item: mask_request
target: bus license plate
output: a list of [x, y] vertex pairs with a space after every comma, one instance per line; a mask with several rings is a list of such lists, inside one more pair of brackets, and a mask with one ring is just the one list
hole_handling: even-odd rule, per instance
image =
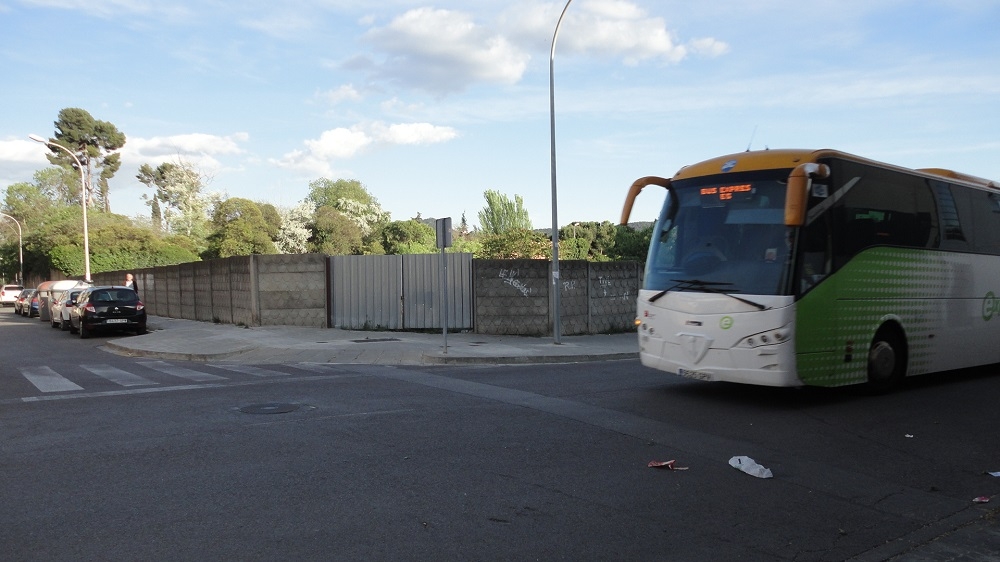
[[127, 323], [127, 319], [122, 318], [120, 319], [108, 319], [107, 318], [106, 323]]
[[685, 369], [679, 369], [679, 375], [684, 377], [696, 379], [706, 381], [710, 381], [712, 378], [710, 374], [705, 372]]

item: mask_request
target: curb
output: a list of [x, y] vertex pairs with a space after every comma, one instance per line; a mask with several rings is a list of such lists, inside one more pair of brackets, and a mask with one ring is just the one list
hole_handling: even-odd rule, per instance
[[205, 362], [213, 360], [227, 359], [258, 348], [255, 346], [247, 346], [232, 351], [216, 353], [187, 353], [147, 350], [137, 349], [119, 345], [111, 341], [107, 341], [101, 348], [116, 355], [128, 357], [140, 357], [184, 361]]
[[537, 364], [556, 363], [573, 363], [603, 361], [623, 360], [639, 358], [637, 352], [597, 354], [583, 354], [536, 356], [453, 356], [447, 355], [442, 352], [422, 353], [422, 362], [429, 364], [457, 365], [462, 364]]

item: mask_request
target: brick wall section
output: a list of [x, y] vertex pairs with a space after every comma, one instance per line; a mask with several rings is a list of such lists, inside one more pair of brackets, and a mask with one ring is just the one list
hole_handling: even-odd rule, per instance
[[195, 288], [196, 277], [195, 276], [195, 262], [177, 265], [179, 279], [180, 293], [179, 297], [181, 318], [194, 320], [197, 319], [196, 313], [197, 305], [197, 294]]
[[266, 255], [256, 256], [260, 310], [260, 321], [262, 325], [283, 325], [321, 327], [326, 327], [326, 256], [319, 254], [305, 255]]
[[610, 333], [634, 330], [634, 320], [636, 313], [636, 300], [641, 283], [642, 264], [637, 262], [603, 262], [590, 264], [590, 333]]
[[211, 270], [212, 262], [194, 262], [192, 273], [194, 277], [193, 289], [196, 305], [194, 311], [194, 320], [209, 322], [213, 321], [212, 311], [213, 307], [212, 301], [213, 295], [211, 284], [212, 279]]
[[551, 333], [549, 318], [549, 262], [540, 260], [473, 260], [475, 315], [475, 333], [503, 335], [532, 335], [541, 336]]
[[260, 326], [258, 310], [256, 306], [257, 299], [253, 255], [244, 257], [226, 258], [229, 266], [229, 283], [226, 291], [231, 300], [232, 324], [251, 326]]
[[588, 334], [589, 316], [588, 277], [588, 262], [580, 260], [560, 261], [560, 333], [564, 335]]

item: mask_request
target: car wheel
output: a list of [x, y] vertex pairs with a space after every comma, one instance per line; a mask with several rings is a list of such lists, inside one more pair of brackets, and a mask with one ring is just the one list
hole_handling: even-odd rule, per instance
[[69, 330], [69, 323], [66, 319], [61, 319], [60, 324], [60, 330], [65, 331]]
[[145, 325], [136, 328], [135, 333], [137, 335], [143, 335], [147, 333], [147, 330]]
[[82, 322], [79, 329], [79, 334], [81, 339], [86, 339], [90, 337], [90, 332]]
[[54, 330], [55, 329], [60, 327], [60, 323], [58, 320], [54, 319], [51, 322], [51, 326]]

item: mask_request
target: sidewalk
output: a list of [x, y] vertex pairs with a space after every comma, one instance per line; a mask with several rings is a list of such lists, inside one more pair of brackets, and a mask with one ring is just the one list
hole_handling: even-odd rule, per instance
[[550, 337], [496, 336], [467, 333], [448, 333], [446, 351], [443, 333], [352, 331], [346, 330], [288, 326], [245, 327], [150, 316], [148, 322], [150, 332], [145, 335], [109, 339], [104, 342], [105, 349], [120, 355], [194, 361], [229, 361], [249, 363], [317, 362], [322, 363], [403, 365], [450, 364], [513, 364], [591, 361], [638, 358], [638, 345], [636, 333], [603, 335], [561, 336], [559, 345]]

